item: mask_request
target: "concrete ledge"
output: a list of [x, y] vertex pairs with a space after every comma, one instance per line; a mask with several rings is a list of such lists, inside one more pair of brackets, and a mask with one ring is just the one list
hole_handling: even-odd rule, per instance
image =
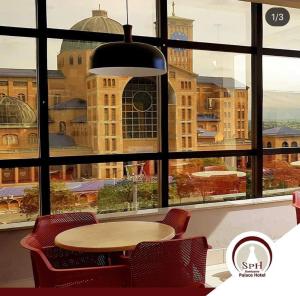
[[[233, 207], [240, 207], [252, 205], [267, 204], [273, 203], [282, 202], [292, 201], [292, 195], [286, 195], [284, 196], [269, 197], [261, 198], [240, 200], [219, 202], [209, 203], [203, 204], [183, 205], [179, 205], [173, 206], [188, 210], [192, 212], [197, 211], [213, 209]], [[97, 214], [97, 218], [102, 221], [110, 221], [122, 219], [127, 218], [129, 219], [143, 217], [149, 217], [159, 215], [164, 215], [173, 207], [169, 207], [167, 208], [162, 208], [142, 210], [125, 212], [120, 212], [104, 214]], [[23, 222], [7, 224], [0, 224], [0, 232], [3, 231], [29, 229], [33, 227], [34, 221], [28, 222]]]

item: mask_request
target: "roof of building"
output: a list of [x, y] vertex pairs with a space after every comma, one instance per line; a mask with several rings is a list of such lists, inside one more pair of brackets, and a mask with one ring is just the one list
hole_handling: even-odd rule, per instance
[[216, 136], [217, 132], [215, 131], [208, 131], [204, 129], [200, 128], [197, 129], [198, 135], [199, 137], [212, 138], [214, 138]]
[[[36, 76], [37, 74], [35, 69], [16, 69], [4, 68], [0, 68], [0, 77], [7, 77], [26, 78], [36, 78]], [[64, 78], [64, 77], [63, 73], [59, 70], [48, 70], [48, 78]]]
[[198, 114], [197, 117], [197, 121], [199, 122], [206, 121], [217, 122], [221, 120], [215, 115], [213, 113], [212, 115], [208, 115]]
[[267, 129], [263, 131], [263, 135], [268, 136], [300, 136], [300, 130], [288, 127], [277, 127], [275, 128]]
[[50, 133], [49, 136], [49, 143], [50, 147], [55, 148], [59, 148], [76, 146], [74, 139], [70, 136], [64, 134], [56, 133]]
[[6, 125], [2, 127], [7, 127], [7, 125], [34, 125], [36, 122], [36, 115], [32, 108], [26, 103], [19, 99], [14, 97], [6, 96], [2, 96], [4, 97], [0, 97], [0, 125]]
[[[103, 10], [94, 10], [91, 17], [82, 20], [77, 23], [71, 27], [71, 30], [85, 31], [106, 33], [123, 34], [123, 26], [118, 22], [112, 19], [107, 16], [107, 12]], [[100, 45], [100, 42], [91, 41], [71, 40], [63, 40], [61, 47], [61, 52], [66, 51], [94, 49]]]
[[[66, 185], [67, 189], [71, 190], [73, 192], [80, 192], [97, 191], [107, 185], [113, 185], [118, 182], [120, 181], [118, 180], [89, 180], [91, 181], [77, 182], [67, 182]], [[25, 185], [21, 186], [7, 187], [0, 188], [0, 198], [7, 197], [19, 197], [24, 195], [24, 190], [29, 189], [30, 189], [36, 186], [33, 185]]]
[[86, 123], [87, 121], [87, 115], [81, 115], [83, 116], [79, 116], [75, 118], [72, 120], [71, 119], [71, 123]]
[[198, 76], [197, 78], [197, 82], [199, 83], [214, 84], [218, 86], [218, 87], [232, 89], [245, 89], [249, 88], [244, 84], [230, 77], [220, 77], [202, 76]]
[[86, 109], [87, 107], [87, 105], [86, 100], [79, 98], [75, 98], [68, 100], [52, 106], [48, 108], [50, 109], [57, 110], [74, 109]]
[[172, 16], [168, 16], [168, 20], [181, 20], [185, 21], [194, 22], [194, 20], [192, 19], [181, 17], [174, 15], [170, 15]]

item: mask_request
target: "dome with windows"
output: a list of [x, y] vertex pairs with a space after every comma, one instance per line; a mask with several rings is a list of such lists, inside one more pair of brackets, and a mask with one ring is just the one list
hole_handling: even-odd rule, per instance
[[[71, 30], [84, 31], [106, 33], [123, 34], [123, 29], [122, 25], [118, 22], [112, 19], [107, 16], [107, 11], [101, 10], [93, 10], [92, 17], [82, 20], [73, 26], [72, 26]], [[94, 41], [68, 40], [63, 40], [61, 47], [61, 52], [67, 51], [80, 50], [94, 49], [102, 43]]]
[[22, 126], [27, 125], [31, 125], [31, 126], [36, 124], [36, 115], [32, 108], [27, 104], [21, 100], [17, 98], [8, 96], [2, 96], [4, 97], [0, 97], [0, 125], [20, 125]]

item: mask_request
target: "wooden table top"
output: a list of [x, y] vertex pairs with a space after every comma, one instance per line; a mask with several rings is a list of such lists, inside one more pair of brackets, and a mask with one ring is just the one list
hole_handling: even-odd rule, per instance
[[175, 235], [175, 229], [167, 225], [155, 222], [129, 221], [123, 221], [121, 222], [113, 222], [93, 224], [74, 228], [63, 232], [57, 235], [55, 239], [55, 245], [61, 248], [73, 251], [88, 252], [108, 252], [130, 250], [134, 249], [137, 244], [144, 241], [155, 241], [172, 239]]
[[292, 162], [289, 164], [295, 167], [300, 167], [300, 161], [293, 161], [295, 162]]
[[205, 177], [220, 176], [233, 175], [237, 175], [237, 177], [245, 177], [246, 175], [246, 173], [245, 172], [235, 171], [200, 171], [202, 172], [198, 172], [192, 173], [192, 176], [197, 177]]

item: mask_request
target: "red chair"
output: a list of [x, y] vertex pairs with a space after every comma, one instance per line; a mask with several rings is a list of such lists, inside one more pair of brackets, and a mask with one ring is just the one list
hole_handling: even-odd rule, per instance
[[204, 287], [205, 283], [207, 249], [208, 249], [207, 241], [205, 237], [194, 237], [196, 238], [169, 240], [170, 241], [143, 242], [137, 245], [129, 260], [130, 272], [130, 281], [132, 287]]
[[158, 222], [171, 226], [175, 229], [175, 235], [174, 239], [182, 238], [182, 237], [186, 230], [191, 216], [189, 212], [182, 209], [180, 209], [174, 208], [169, 211], [163, 220]]
[[300, 224], [300, 191], [297, 191], [293, 192], [293, 206], [295, 207], [296, 213], [297, 224]]
[[61, 232], [75, 227], [97, 223], [96, 216], [92, 213], [71, 213], [43, 216], [37, 218], [34, 228], [32, 233], [27, 236], [21, 241], [21, 245], [31, 251], [31, 257], [34, 279], [36, 287], [81, 287], [122, 286], [126, 285], [127, 272], [127, 268], [123, 266], [107, 266], [107, 256], [103, 254], [74, 252], [61, 249], [54, 245], [55, 236]]

